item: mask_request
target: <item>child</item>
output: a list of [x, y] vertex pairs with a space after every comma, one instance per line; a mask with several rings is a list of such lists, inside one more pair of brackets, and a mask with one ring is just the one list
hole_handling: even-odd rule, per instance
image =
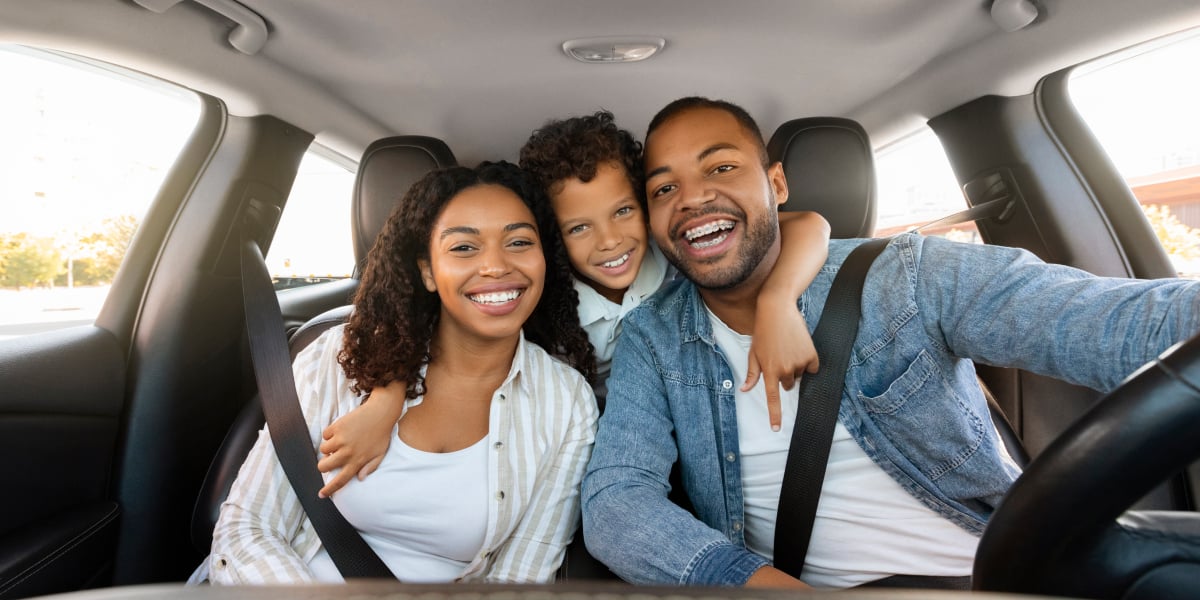
[[[675, 272], [649, 237], [642, 169], [641, 146], [630, 133], [615, 126], [612, 114], [602, 110], [593, 115], [549, 122], [533, 134], [520, 151], [520, 165], [547, 191], [575, 276], [574, 286], [579, 296], [578, 317], [595, 351], [597, 380], [593, 384], [602, 409], [612, 356], [624, 316], [671, 279]], [[808, 212], [779, 212], [782, 235], [781, 257], [776, 272], [804, 274], [788, 281], [769, 278], [758, 300], [758, 309], [776, 317], [758, 320], [750, 350], [748, 376], [742, 387], [749, 391], [762, 374], [767, 391], [771, 428], [778, 431], [780, 423], [779, 386], [791, 389], [799, 372], [816, 372], [819, 363], [804, 319], [795, 303], [825, 261], [830, 226], [819, 214]], [[321, 491], [322, 496], [333, 493], [357, 473], [361, 479], [375, 470], [388, 446], [392, 429], [401, 412], [404, 383], [394, 383], [387, 387], [373, 389], [368, 403], [327, 427], [320, 451], [326, 455], [317, 465], [324, 472], [343, 468]], [[724, 231], [698, 232], [712, 244], [721, 243]]]

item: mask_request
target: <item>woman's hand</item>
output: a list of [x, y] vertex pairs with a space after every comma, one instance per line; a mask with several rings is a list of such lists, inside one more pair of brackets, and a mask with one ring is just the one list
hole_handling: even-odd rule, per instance
[[742, 393], [751, 390], [761, 375], [764, 380], [770, 424], [772, 431], [779, 431], [781, 427], [780, 385], [790, 391], [804, 373], [817, 373], [819, 360], [804, 318], [797, 307], [795, 299], [785, 295], [761, 294], [758, 299], [755, 323], [749, 355], [747, 377], [741, 388]]
[[320, 490], [318, 495], [322, 498], [328, 497], [348, 483], [356, 475], [361, 480], [371, 474], [380, 464], [390, 444], [394, 425], [402, 414], [407, 386], [402, 382], [393, 382], [385, 387], [375, 387], [363, 404], [326, 427], [322, 433], [323, 441], [318, 449], [325, 456], [318, 461], [318, 468], [323, 474], [340, 468], [342, 470]]

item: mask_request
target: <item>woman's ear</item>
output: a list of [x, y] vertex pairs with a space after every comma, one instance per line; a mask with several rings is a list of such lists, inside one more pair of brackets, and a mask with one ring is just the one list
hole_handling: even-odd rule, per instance
[[418, 267], [426, 289], [431, 293], [435, 293], [437, 290], [435, 281], [432, 272], [430, 261], [425, 259], [418, 259]]

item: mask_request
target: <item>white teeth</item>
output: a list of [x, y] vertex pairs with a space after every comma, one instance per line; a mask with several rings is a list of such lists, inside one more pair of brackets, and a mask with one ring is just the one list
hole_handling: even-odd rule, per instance
[[702, 249], [716, 245], [724, 241], [728, 236], [723, 234], [711, 240], [703, 242], [697, 242], [692, 244], [693, 248]]
[[[718, 220], [706, 224], [686, 231], [684, 234], [685, 239], [691, 241], [703, 236], [711, 234], [718, 231], [732, 229], [734, 225], [733, 221], [725, 220]], [[709, 246], [713, 244], [705, 244], [705, 246]], [[724, 239], [723, 235], [720, 239]]]
[[514, 300], [520, 296], [520, 291], [516, 290], [511, 290], [503, 292], [489, 293], [474, 295], [470, 295], [469, 299], [475, 302], [483, 304], [502, 304]]
[[613, 260], [607, 262], [601, 263], [601, 267], [612, 268], [619, 267], [627, 262], [630, 257], [630, 253], [626, 253], [621, 256]]

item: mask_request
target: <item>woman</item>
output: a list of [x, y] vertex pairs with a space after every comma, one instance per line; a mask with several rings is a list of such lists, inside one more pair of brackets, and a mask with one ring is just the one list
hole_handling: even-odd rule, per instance
[[[399, 579], [414, 582], [468, 580], [542, 582], [551, 580], [578, 522], [578, 489], [594, 437], [597, 409], [587, 378], [594, 370], [591, 349], [575, 315], [577, 300], [551, 214], [515, 165], [485, 162], [476, 169], [456, 167], [433, 172], [415, 184], [389, 219], [368, 258], [350, 322], [325, 333], [298, 356], [293, 369], [314, 448], [324, 427], [359, 405], [371, 389], [392, 384], [406, 389], [404, 413], [393, 429], [393, 443], [373, 478], [348, 484], [333, 501]], [[264, 430], [241, 470], [215, 528], [212, 553], [192, 577], [225, 584], [342, 580], [299, 505]], [[564, 358], [571, 366], [550, 356], [544, 348]]]

